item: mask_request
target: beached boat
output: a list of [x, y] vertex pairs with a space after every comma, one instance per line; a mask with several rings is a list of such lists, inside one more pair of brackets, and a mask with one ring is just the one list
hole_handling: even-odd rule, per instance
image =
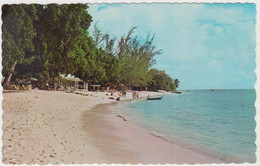
[[162, 99], [162, 96], [158, 97], [150, 97], [148, 96], [147, 100], [158, 100]]
[[174, 91], [171, 93], [181, 94], [183, 92], [178, 91]]

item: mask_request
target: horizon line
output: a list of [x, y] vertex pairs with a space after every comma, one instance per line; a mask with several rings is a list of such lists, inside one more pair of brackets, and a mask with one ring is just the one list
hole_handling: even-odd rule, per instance
[[179, 89], [178, 91], [194, 90], [253, 90], [251, 89], [256, 90], [256, 88], [221, 88], [223, 89], [215, 88], [208, 88], [204, 89]]

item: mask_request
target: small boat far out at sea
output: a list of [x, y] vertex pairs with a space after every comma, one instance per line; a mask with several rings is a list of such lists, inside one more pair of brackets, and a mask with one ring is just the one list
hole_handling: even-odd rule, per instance
[[162, 96], [158, 97], [152, 97], [148, 96], [147, 100], [158, 100], [162, 99]]

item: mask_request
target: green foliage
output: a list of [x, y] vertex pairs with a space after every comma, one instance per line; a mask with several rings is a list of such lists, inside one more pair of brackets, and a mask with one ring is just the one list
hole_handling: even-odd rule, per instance
[[[79, 68], [81, 64], [80, 63], [83, 57], [89, 50], [85, 49], [86, 46], [82, 43], [86, 42], [86, 38], [88, 35], [87, 29], [90, 27], [91, 18], [86, 9], [89, 7], [86, 5], [80, 4], [76, 4], [66, 5], [68, 4], [61, 5], [51, 4], [46, 6], [38, 5], [37, 8], [39, 12], [40, 17], [39, 21], [34, 24], [37, 25], [37, 31], [39, 32], [38, 39], [41, 42], [47, 43], [46, 59], [48, 59], [49, 73], [53, 74], [52, 76], [58, 75], [60, 72], [68, 74], [69, 73], [74, 74]], [[44, 45], [40, 46], [44, 48]], [[43, 51], [45, 50], [41, 49]], [[42, 54], [42, 52], [39, 53]]]
[[87, 11], [88, 6], [84, 4], [67, 4], [59, 5], [55, 4], [43, 5], [27, 5], [22, 4], [18, 5], [3, 5], [2, 10], [2, 18], [3, 22], [2, 31], [2, 38], [3, 76], [6, 77], [6, 82], [10, 82], [10, 79], [36, 77], [41, 84], [48, 80], [52, 80], [62, 73], [74, 75], [87, 82], [101, 84], [112, 83], [117, 85], [122, 83], [131, 87], [147, 87], [149, 84], [149, 89], [157, 89], [172, 90], [180, 84], [177, 78], [174, 84], [172, 80], [165, 72], [154, 69], [150, 70], [151, 66], [155, 63], [154, 56], [161, 54], [161, 50], [156, 50], [153, 42], [154, 36], [147, 35], [146, 41], [142, 42], [134, 34], [136, 27], [131, 28], [128, 32], [126, 36], [124, 35], [117, 41], [117, 37], [111, 37], [108, 33], [102, 34], [96, 23], [92, 37], [89, 35], [88, 31], [92, 18]]
[[176, 91], [176, 87], [175, 84], [172, 79], [165, 71], [161, 71], [156, 69], [151, 69], [149, 72], [151, 79], [148, 84], [148, 88], [151, 90], [161, 90], [172, 91]]
[[174, 82], [176, 88], [180, 87], [179, 86], [180, 81], [177, 79], [175, 79]]
[[33, 22], [38, 19], [36, 13], [36, 9], [34, 5], [28, 5], [22, 4], [20, 5], [2, 5], [2, 19], [3, 23], [2, 28], [2, 62], [3, 68], [2, 73], [5, 78], [6, 76], [5, 84], [9, 84], [11, 76], [15, 73], [16, 64], [27, 63], [27, 64], [32, 62], [34, 57], [32, 56], [27, 57], [25, 56], [27, 52], [34, 52], [34, 46], [32, 40], [36, 36], [36, 32], [33, 26]]
[[[99, 67], [97, 68], [102, 68], [103, 70], [99, 70], [99, 73], [103, 73], [101, 72], [103, 71], [104, 77], [101, 79], [94, 81], [103, 84], [109, 83], [118, 84], [121, 82], [121, 77], [119, 67], [119, 62], [117, 57], [116, 59], [116, 52], [114, 49], [114, 42], [115, 44], [116, 37], [110, 38], [110, 34], [102, 34], [96, 23], [94, 27], [93, 38], [94, 45], [96, 46], [96, 61], [95, 61]], [[97, 77], [94, 74], [93, 77]]]
[[119, 61], [120, 69], [120, 74], [122, 78], [122, 83], [128, 86], [137, 87], [142, 87], [146, 86], [149, 79], [148, 72], [149, 72], [149, 68], [155, 62], [153, 58], [156, 54], [157, 55], [161, 54], [161, 50], [157, 51], [155, 51], [155, 46], [153, 46], [153, 42], [154, 36], [150, 39], [150, 34], [147, 35], [147, 38], [144, 44], [141, 44], [139, 40], [138, 42], [137, 35], [136, 37], [132, 37], [132, 33], [133, 34], [136, 27], [132, 27], [129, 31], [126, 37], [122, 36], [118, 44], [118, 52], [117, 57]]

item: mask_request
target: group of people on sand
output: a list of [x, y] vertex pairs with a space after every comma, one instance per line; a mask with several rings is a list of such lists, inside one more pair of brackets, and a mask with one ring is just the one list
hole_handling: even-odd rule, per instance
[[[127, 94], [126, 90], [121, 90], [119, 91], [118, 92], [118, 96], [121, 97], [125, 97], [126, 99], [126, 94]], [[139, 92], [138, 91], [134, 91], [132, 92], [133, 98], [134, 99], [140, 98], [139, 97]], [[114, 90], [116, 89], [112, 89], [111, 92], [111, 96], [113, 96], [116, 91]]]
[[133, 99], [139, 98], [139, 94], [138, 91], [133, 91]]
[[[123, 97], [127, 98], [126, 97], [126, 90], [121, 90], [119, 91], [118, 92], [118, 96]], [[114, 90], [116, 89], [112, 89], [111, 92], [111, 96], [113, 96], [116, 91]]]

